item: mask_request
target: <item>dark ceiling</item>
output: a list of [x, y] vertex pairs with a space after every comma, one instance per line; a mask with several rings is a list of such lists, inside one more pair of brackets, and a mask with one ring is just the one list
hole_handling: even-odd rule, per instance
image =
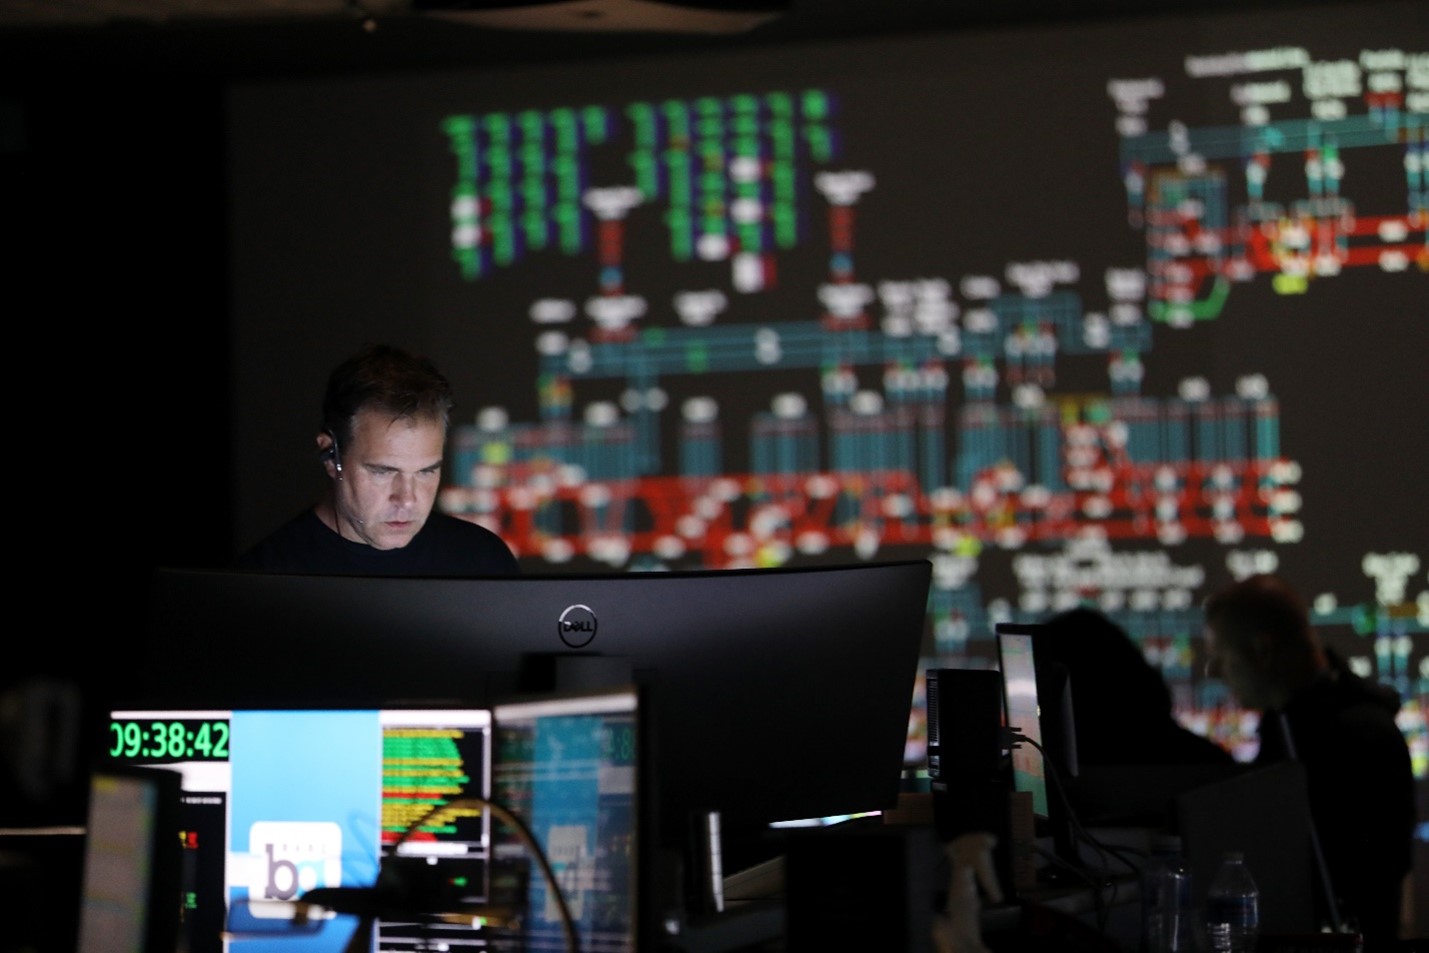
[[[587, 12], [580, 29], [507, 30], [484, 27], [432, 14], [430, 7], [440, 6], [445, 14], [491, 5], [491, 0], [111, 0], [0, 0], [0, 73], [31, 78], [61, 75], [186, 75], [221, 79], [423, 69], [476, 68], [592, 56], [719, 48], [816, 39], [936, 31], [964, 31], [984, 28], [1277, 7], [1302, 8], [1316, 0], [1073, 0], [1029, 0], [961, 2], [954, 0], [770, 0], [761, 8], [755, 0], [690, 0], [700, 7], [659, 4], [653, 6], [707, 12], [716, 2], [738, 11], [764, 10], [775, 15], [753, 28], [723, 35], [677, 32], [614, 32], [598, 27], [598, 13]], [[508, 6], [557, 10], [565, 4], [629, 3], [633, 0], [501, 0]], [[188, 11], [186, 16], [167, 15], [173, 8]], [[163, 15], [137, 15], [146, 9]]]

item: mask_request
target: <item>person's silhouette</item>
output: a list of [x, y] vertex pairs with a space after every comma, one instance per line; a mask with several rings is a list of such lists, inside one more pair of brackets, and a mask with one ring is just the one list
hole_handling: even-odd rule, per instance
[[1250, 576], [1214, 594], [1205, 604], [1206, 634], [1212, 673], [1221, 676], [1241, 704], [1261, 712], [1258, 764], [1295, 759], [1304, 765], [1311, 812], [1344, 920], [1363, 934], [1366, 952], [1394, 948], [1399, 932], [1404, 879], [1411, 868], [1416, 808], [1411, 758], [1406, 740], [1394, 720], [1402, 701], [1391, 687], [1360, 678], [1320, 643], [1301, 598], [1277, 576]]
[[1161, 673], [1153, 667], [1128, 633], [1105, 614], [1086, 606], [1058, 613], [1046, 621], [1035, 647], [1039, 669], [1062, 668], [1070, 678], [1077, 761], [1080, 765], [1189, 764], [1235, 764], [1231, 755], [1218, 745], [1182, 726], [1174, 717], [1172, 695]]

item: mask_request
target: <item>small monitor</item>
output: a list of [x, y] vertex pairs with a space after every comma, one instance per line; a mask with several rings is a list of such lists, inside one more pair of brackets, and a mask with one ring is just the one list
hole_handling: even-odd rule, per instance
[[1033, 812], [1040, 833], [1051, 836], [1057, 854], [1070, 862], [1078, 857], [1073, 835], [1073, 820], [1070, 814], [1071, 786], [1077, 771], [1075, 755], [1075, 726], [1072, 715], [1071, 688], [1065, 669], [1044, 664], [1037, 657], [1036, 646], [1043, 627], [1037, 624], [998, 623], [995, 628], [1003, 683], [1005, 718], [1008, 728], [1029, 740], [1012, 745], [1011, 759], [1014, 790], [1032, 794]]
[[[493, 708], [494, 747], [491, 801], [521, 820], [535, 847], [498, 813], [492, 824], [493, 881], [514, 881], [524, 893], [523, 941], [529, 950], [565, 950], [567, 930], [574, 932], [577, 949], [623, 953], [640, 949], [640, 876], [649, 863], [640, 857], [645, 849], [641, 771], [643, 748], [638, 697], [634, 690], [524, 700], [498, 705]], [[533, 857], [533, 849], [544, 855], [544, 866]]]
[[996, 628], [1004, 697], [1005, 719], [1008, 729], [1028, 740], [1020, 741], [1014, 740], [1011, 758], [1014, 790], [1032, 794], [1034, 816], [1049, 818], [1047, 770], [1042, 746], [1043, 740], [1032, 632], [1000, 623]]
[[178, 822], [179, 776], [172, 772], [133, 769], [108, 763], [91, 774], [83, 859], [83, 874], [78, 939], [78, 953], [172, 953], [177, 944], [180, 903]]

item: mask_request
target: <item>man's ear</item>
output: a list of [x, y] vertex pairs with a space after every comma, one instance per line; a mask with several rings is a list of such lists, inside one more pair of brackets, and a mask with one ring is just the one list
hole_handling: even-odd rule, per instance
[[319, 459], [330, 478], [336, 479], [341, 471], [341, 466], [338, 456], [337, 444], [332, 434], [325, 430], [317, 433], [316, 440]]

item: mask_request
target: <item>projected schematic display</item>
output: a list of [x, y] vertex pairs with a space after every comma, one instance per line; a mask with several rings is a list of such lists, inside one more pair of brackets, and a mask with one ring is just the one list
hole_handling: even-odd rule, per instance
[[[499, 531], [525, 564], [541, 570], [608, 568], [614, 572], [927, 557], [935, 566], [927, 645], [929, 664], [995, 666], [994, 627], [1091, 600], [1125, 626], [1171, 683], [1181, 720], [1243, 754], [1254, 726], [1202, 671], [1200, 602], [1214, 587], [1255, 570], [1282, 572], [1315, 602], [1313, 622], [1358, 670], [1396, 686], [1420, 773], [1429, 766], [1419, 699], [1429, 629], [1429, 517], [1418, 499], [1429, 400], [1429, 36], [1411, 3], [802, 46], [523, 73], [518, 93], [475, 76], [237, 97], [237, 130], [262, 136], [271, 159], [237, 162], [244, 216], [312, 231], [303, 262], [267, 260], [253, 275], [271, 287], [342, 287], [351, 301], [390, 306], [403, 335], [430, 345], [459, 392], [440, 507]], [[245, 299], [238, 359], [291, 347], [300, 304], [257, 287]], [[352, 244], [380, 214], [424, 252], [391, 263]], [[407, 144], [376, 174], [334, 159], [384, 140]], [[312, 223], [293, 225], [292, 198], [264, 197], [273, 180], [303, 180]], [[302, 110], [303, 143], [272, 149], [273, 116]]]

